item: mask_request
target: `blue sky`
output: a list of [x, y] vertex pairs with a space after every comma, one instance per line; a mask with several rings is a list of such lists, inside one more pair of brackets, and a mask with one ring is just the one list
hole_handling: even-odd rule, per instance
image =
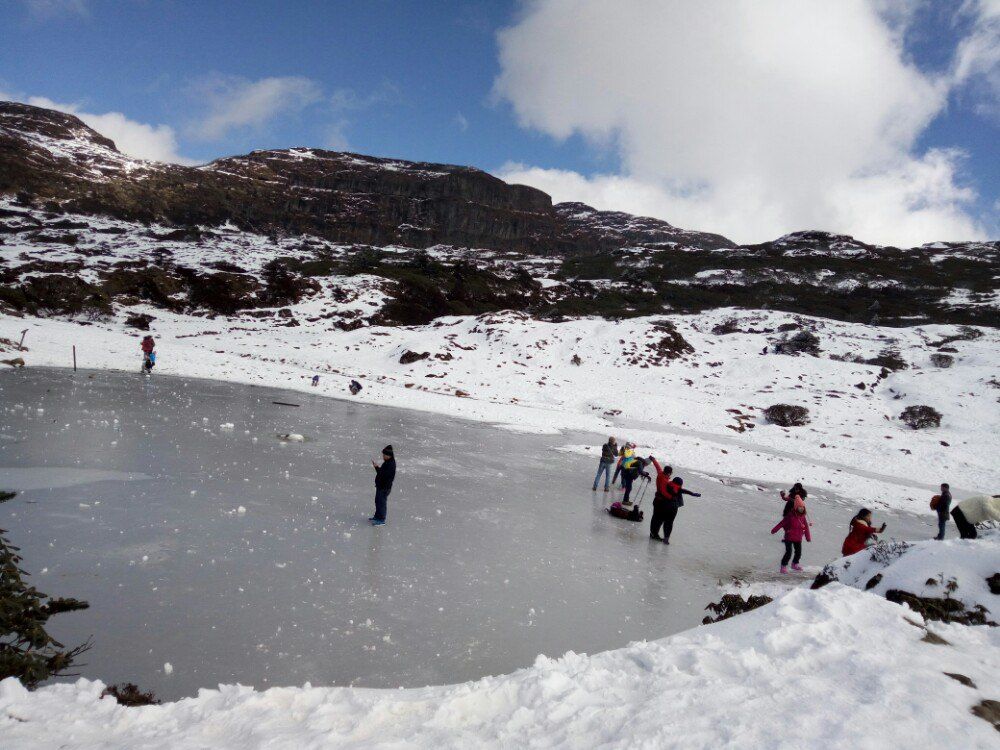
[[[765, 72], [730, 90], [747, 65], [721, 70], [723, 85], [702, 76], [720, 55], [698, 59], [697, 50], [747, 37], [746, 24], [775, 24], [755, 8], [732, 20], [726, 2], [704, 11], [689, 3], [609, 3], [598, 0], [541, 0], [535, 3], [381, 0], [362, 2], [26, 0], [0, 4], [0, 91], [10, 97], [52, 104], [97, 117], [116, 112], [150, 132], [135, 130], [136, 149], [195, 162], [260, 148], [308, 145], [413, 159], [468, 164], [548, 189], [558, 199], [581, 198], [605, 207], [651, 213], [678, 224], [725, 232], [740, 240], [755, 240], [812, 225], [883, 241], [921, 240], [997, 236], [1000, 177], [997, 55], [989, 53], [1000, 13], [996, 2], [855, 3], [834, 18], [808, 0], [794, 6], [772, 3], [788, 38], [816, 32], [834, 40], [826, 60], [835, 67], [860, 56], [864, 64], [844, 75], [841, 99], [823, 96], [829, 70], [821, 58], [803, 64], [800, 47], [766, 60]], [[707, 123], [725, 120], [747, 87], [758, 87], [751, 108], [792, 75], [803, 83], [763, 110], [768, 128], [737, 123], [705, 133], [728, 155], [711, 165], [716, 149], [699, 141], [701, 127], [677, 125], [679, 110], [703, 109]], [[797, 101], [814, 113], [828, 107], [830, 121], [856, 105], [842, 137], [864, 145], [864, 152], [844, 151], [837, 130], [798, 111]], [[785, 152], [789, 138], [775, 136], [790, 119], [803, 118], [793, 131], [810, 134], [800, 152]], [[668, 57], [689, 42], [696, 44], [688, 58]], [[704, 99], [705, 85], [718, 87], [718, 97]], [[873, 97], [867, 86], [872, 75], [880, 78]], [[678, 106], [656, 108], [643, 97]], [[760, 124], [762, 114], [748, 111], [747, 118]], [[864, 94], [852, 95], [853, 75]], [[898, 134], [892, 117], [908, 125]]]

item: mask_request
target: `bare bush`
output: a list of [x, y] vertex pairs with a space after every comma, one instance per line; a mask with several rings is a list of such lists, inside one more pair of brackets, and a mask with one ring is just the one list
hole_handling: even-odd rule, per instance
[[768, 422], [784, 427], [789, 427], [802, 426], [809, 423], [808, 409], [802, 406], [786, 404], [776, 404], [766, 408], [763, 413]]

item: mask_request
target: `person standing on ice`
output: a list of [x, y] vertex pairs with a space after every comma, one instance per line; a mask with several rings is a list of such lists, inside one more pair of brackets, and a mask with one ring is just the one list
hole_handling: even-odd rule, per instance
[[145, 373], [150, 373], [155, 363], [155, 341], [151, 335], [147, 335], [143, 337], [140, 347], [143, 354], [143, 364], [142, 368]]
[[608, 440], [602, 447], [598, 469], [593, 484], [592, 491], [596, 491], [602, 474], [604, 475], [604, 493], [610, 492], [611, 476], [611, 467], [615, 462], [618, 452], [618, 448], [616, 438], [612, 436]]
[[852, 555], [865, 549], [868, 540], [876, 535], [885, 531], [886, 527], [884, 522], [879, 530], [872, 526], [872, 512], [866, 508], [862, 508], [851, 521], [849, 533], [842, 546], [842, 556]]
[[794, 509], [794, 501], [797, 496], [804, 501], [807, 496], [807, 492], [801, 483], [796, 482], [788, 492], [781, 491], [780, 495], [785, 504], [782, 514], [782, 516], [788, 516]]
[[392, 445], [387, 445], [382, 452], [383, 463], [379, 466], [373, 459], [372, 464], [375, 471], [375, 484], [376, 488], [375, 501], [375, 514], [370, 520], [372, 524], [376, 526], [385, 524], [387, 511], [387, 498], [391, 491], [396, 471], [396, 464]]
[[[618, 460], [611, 484], [615, 484], [623, 470], [623, 463], [629, 456], [633, 455], [633, 444], [626, 441], [623, 444], [618, 454]], [[624, 476], [621, 483], [621, 488], [624, 489]]]
[[[685, 494], [695, 497], [701, 497], [700, 493], [696, 493], [683, 488], [683, 479], [679, 477], [672, 479], [672, 466], [661, 467], [653, 456], [649, 456], [649, 460], [656, 470], [656, 491], [653, 502], [653, 512], [650, 529], [650, 538], [668, 544], [678, 510], [684, 505], [683, 496]], [[659, 533], [661, 526], [664, 534], [661, 539]]]
[[938, 535], [934, 538], [937, 540], [945, 540], [946, 528], [950, 512], [952, 501], [952, 497], [949, 484], [943, 482], [940, 487], [940, 495], [937, 496], [937, 503], [933, 506], [936, 511], [938, 519]]
[[811, 537], [805, 504], [799, 496], [793, 502], [793, 510], [790, 514], [784, 515], [777, 525], [772, 528], [771, 534], [776, 533], [780, 528], [785, 530], [783, 541], [785, 548], [785, 552], [781, 560], [780, 572], [785, 575], [788, 571], [788, 564], [790, 559], [792, 569], [799, 572], [803, 568], [799, 565], [802, 551], [802, 540], [804, 535], [806, 541], [811, 542]]
[[629, 459], [631, 462], [628, 466], [622, 473], [626, 486], [625, 493], [621, 502], [623, 506], [628, 507], [632, 505], [630, 498], [633, 485], [636, 479], [642, 477], [648, 481], [652, 480], [645, 470], [648, 460], [635, 456]]

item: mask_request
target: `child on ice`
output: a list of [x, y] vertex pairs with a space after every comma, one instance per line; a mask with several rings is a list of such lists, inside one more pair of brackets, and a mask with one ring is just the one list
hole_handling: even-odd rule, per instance
[[801, 557], [803, 537], [811, 543], [811, 538], [805, 505], [800, 497], [795, 497], [793, 511], [783, 517], [781, 521], [771, 530], [771, 535], [784, 528], [784, 540], [785, 552], [781, 562], [780, 572], [784, 574], [788, 572], [787, 567], [790, 559], [792, 569], [801, 572], [802, 568], [799, 564]]

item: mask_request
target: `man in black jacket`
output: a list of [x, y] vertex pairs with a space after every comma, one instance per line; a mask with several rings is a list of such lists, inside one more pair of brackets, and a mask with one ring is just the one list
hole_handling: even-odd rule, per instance
[[384, 525], [386, 521], [387, 505], [387, 499], [392, 487], [395, 476], [396, 466], [392, 445], [387, 445], [382, 452], [383, 463], [380, 467], [373, 459], [372, 464], [375, 471], [375, 484], [376, 488], [375, 503], [376, 508], [375, 514], [370, 520], [373, 525]]

